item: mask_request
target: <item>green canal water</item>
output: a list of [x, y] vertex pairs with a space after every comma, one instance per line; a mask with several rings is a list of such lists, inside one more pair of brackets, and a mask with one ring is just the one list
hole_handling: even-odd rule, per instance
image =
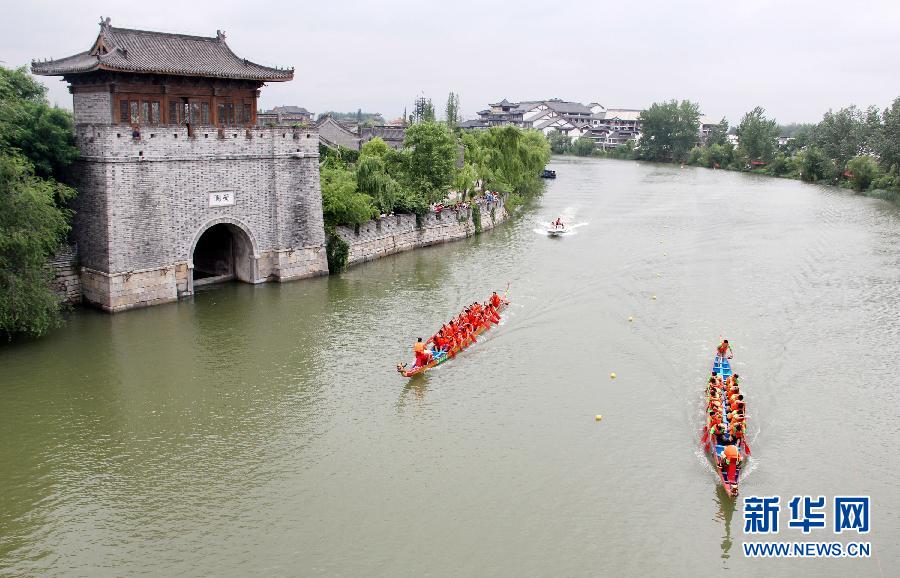
[[[193, 300], [111, 316], [88, 310], [75, 311], [66, 327], [41, 340], [0, 346], [0, 575], [594, 576], [693, 576], [727, 570], [734, 576], [890, 576], [900, 564], [900, 463], [892, 449], [898, 436], [900, 309], [900, 212], [895, 206], [828, 188], [737, 173], [603, 160], [553, 159], [558, 176], [535, 208], [479, 238], [402, 254], [353, 268], [341, 277], [256, 286], [236, 284], [200, 292]], [[867, 536], [833, 536], [830, 525], [807, 536], [783, 523], [778, 540], [872, 541], [873, 557], [859, 560], [756, 560], [743, 557], [742, 508], [723, 495], [698, 445], [703, 383], [719, 336], [730, 338], [748, 399], [753, 456], [741, 488], [742, 495], [781, 496], [784, 507], [794, 494], [872, 496], [872, 531]], [[411, 358], [410, 345], [470, 302], [508, 284], [512, 305], [501, 326], [451, 363], [415, 380], [401, 379], [393, 367]], [[573, 235], [550, 239], [535, 230], [556, 215], [577, 226]]]

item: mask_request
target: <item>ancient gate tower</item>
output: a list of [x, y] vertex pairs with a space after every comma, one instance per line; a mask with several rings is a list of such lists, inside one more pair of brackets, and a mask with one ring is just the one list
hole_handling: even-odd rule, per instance
[[156, 304], [192, 294], [196, 285], [234, 278], [246, 282], [283, 281], [327, 273], [318, 167], [318, 139], [314, 130], [302, 127], [255, 127], [258, 93], [265, 82], [292, 81], [293, 69], [268, 68], [238, 57], [230, 50], [221, 31], [213, 38], [114, 28], [106, 18], [91, 49], [67, 58], [32, 63], [33, 74], [64, 77], [73, 95], [76, 141], [81, 153], [72, 173], [79, 192], [74, 227], [82, 268], [84, 299], [110, 312]]

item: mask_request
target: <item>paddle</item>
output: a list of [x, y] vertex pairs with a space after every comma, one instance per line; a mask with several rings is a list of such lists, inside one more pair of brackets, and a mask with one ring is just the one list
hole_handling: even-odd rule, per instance
[[751, 450], [749, 445], [744, 438], [741, 438], [742, 441], [746, 452], [747, 456], [751, 456]]

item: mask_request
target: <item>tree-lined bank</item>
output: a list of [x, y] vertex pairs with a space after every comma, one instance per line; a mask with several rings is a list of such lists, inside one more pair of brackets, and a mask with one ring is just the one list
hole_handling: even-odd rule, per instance
[[[370, 141], [359, 151], [322, 149], [320, 173], [324, 222], [328, 236], [327, 251], [332, 271], [341, 271], [346, 259], [347, 245], [333, 232], [336, 225], [357, 225], [379, 215], [400, 214], [425, 215], [436, 203], [467, 203], [486, 190], [504, 193], [509, 210], [540, 189], [539, 175], [550, 156], [549, 145], [540, 133], [507, 126], [476, 134], [463, 134], [455, 127], [460, 98], [451, 93], [447, 105], [448, 123], [436, 123], [432, 103], [423, 99], [400, 150], [391, 149], [380, 138]], [[48, 263], [67, 240], [73, 214], [70, 203], [78, 193], [65, 183], [68, 169], [79, 153], [74, 144], [73, 113], [48, 105], [45, 88], [23, 68], [15, 70], [0, 67], [0, 332], [9, 340], [15, 335], [41, 336], [62, 322], [62, 305], [50, 285], [54, 272]], [[476, 231], [482, 229], [478, 203], [471, 203], [470, 218]]]
[[881, 112], [874, 105], [862, 110], [853, 105], [826, 113], [818, 124], [780, 126], [775, 119], [767, 117], [764, 108], [757, 107], [745, 114], [738, 125], [730, 130], [726, 119], [707, 133], [698, 146], [699, 104], [688, 101], [655, 103], [640, 114], [642, 133], [638, 142], [632, 141], [608, 151], [594, 150], [584, 137], [571, 143], [562, 135], [551, 135], [549, 139], [554, 152], [584, 156], [595, 155], [616, 158], [679, 163], [711, 168], [752, 172], [807, 181], [845, 186], [857, 192], [895, 202], [900, 202], [900, 97]]
[[[446, 124], [428, 120], [410, 125], [407, 129], [403, 148], [394, 150], [378, 137], [364, 144], [358, 153], [348, 149], [319, 148], [324, 158], [320, 169], [324, 220], [328, 237], [329, 266], [333, 273], [342, 270], [346, 262], [346, 245], [334, 232], [334, 227], [341, 225], [355, 226], [381, 215], [398, 214], [415, 214], [421, 217], [436, 204], [468, 202], [485, 191], [506, 193], [508, 211], [540, 190], [540, 174], [550, 157], [550, 146], [538, 131], [523, 130], [513, 126], [496, 127], [486, 131], [460, 133], [452, 130]], [[480, 216], [477, 203], [472, 208], [476, 229]]]

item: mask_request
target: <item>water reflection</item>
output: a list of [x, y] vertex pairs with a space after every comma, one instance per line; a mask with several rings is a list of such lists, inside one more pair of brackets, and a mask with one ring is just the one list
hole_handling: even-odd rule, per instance
[[715, 516], [716, 519], [724, 522], [724, 526], [725, 532], [722, 538], [721, 547], [722, 552], [721, 557], [723, 561], [723, 568], [728, 568], [727, 562], [730, 557], [730, 553], [733, 543], [733, 539], [731, 529], [732, 520], [736, 507], [736, 498], [731, 497], [721, 484], [716, 483], [716, 499], [719, 509]]
[[406, 401], [411, 394], [417, 402], [421, 402], [425, 400], [425, 395], [428, 388], [428, 382], [429, 378], [427, 374], [418, 374], [409, 379], [402, 389], [396, 405], [398, 412], [404, 409], [406, 405]]

